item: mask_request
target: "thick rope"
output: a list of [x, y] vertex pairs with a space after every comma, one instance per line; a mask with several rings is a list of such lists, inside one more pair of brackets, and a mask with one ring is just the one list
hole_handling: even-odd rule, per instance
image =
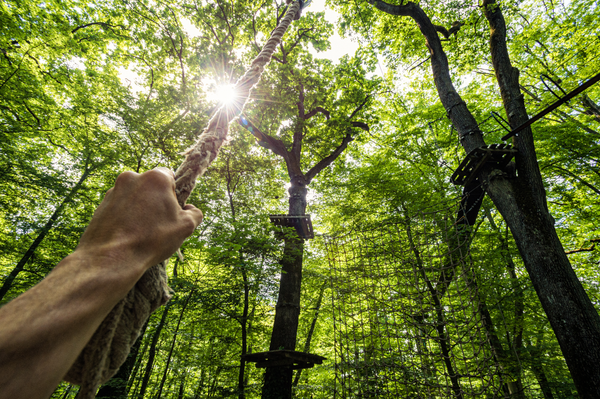
[[[126, 359], [144, 323], [153, 311], [168, 301], [171, 296], [167, 283], [166, 266], [167, 260], [150, 268], [141, 278], [123, 300], [118, 303], [101, 324], [63, 380], [82, 386], [76, 399], [93, 399], [99, 386], [107, 381], [115, 374]], [[176, 172], [176, 193], [179, 204], [183, 206], [196, 184], [196, 179], [204, 174], [210, 164], [216, 157], [221, 146], [227, 135], [229, 123], [241, 112], [249, 96], [251, 90], [258, 82], [266, 65], [270, 62], [272, 56], [293, 19], [298, 19], [301, 10], [299, 1], [295, 1], [289, 7], [286, 13], [259, 54], [254, 60], [245, 74], [236, 84], [237, 101], [234, 112], [223, 105], [211, 119], [196, 143], [184, 153], [185, 159]]]

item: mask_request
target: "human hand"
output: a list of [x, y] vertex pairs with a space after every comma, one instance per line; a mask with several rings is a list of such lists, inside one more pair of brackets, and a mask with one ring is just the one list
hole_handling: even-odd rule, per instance
[[192, 205], [185, 205], [183, 209], [178, 204], [175, 193], [175, 182], [172, 171], [166, 168], [159, 168], [140, 174], [126, 171], [117, 177], [114, 187], [107, 192], [104, 199], [95, 212], [91, 222], [82, 236], [76, 251], [103, 257], [107, 257], [117, 261], [131, 262], [142, 265], [144, 271], [151, 266], [170, 257], [201, 222], [203, 217], [202, 212]]

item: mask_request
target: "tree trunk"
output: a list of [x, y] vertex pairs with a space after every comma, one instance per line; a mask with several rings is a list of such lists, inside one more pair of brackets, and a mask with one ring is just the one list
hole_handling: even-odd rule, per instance
[[249, 290], [250, 290], [246, 267], [240, 252], [241, 267], [244, 291], [244, 300], [243, 311], [241, 321], [241, 336], [242, 340], [241, 347], [241, 352], [240, 365], [238, 377], [238, 399], [245, 399], [245, 369], [246, 361], [244, 360], [244, 356], [247, 352], [248, 319], [249, 309]]
[[536, 347], [532, 347], [531, 342], [528, 346], [528, 351], [530, 355], [531, 368], [537, 380], [543, 395], [544, 399], [555, 399], [551, 389], [550, 384], [544, 371], [540, 356], [543, 356], [542, 352], [538, 349], [540, 343], [538, 338], [538, 341]]
[[[295, 350], [300, 308], [300, 302], [302, 270], [304, 241], [294, 233], [290, 235], [286, 234], [280, 281], [280, 287], [270, 345], [270, 350], [284, 349], [289, 350]], [[262, 395], [262, 399], [292, 399], [292, 385], [293, 371], [291, 367], [267, 367], [265, 374]], [[304, 176], [294, 176], [291, 180], [289, 207], [289, 215], [296, 216], [305, 215], [306, 205], [307, 184]]]
[[157, 345], [160, 334], [164, 326], [166, 321], [167, 315], [171, 306], [172, 302], [167, 302], [164, 309], [161, 319], [154, 332], [149, 350], [148, 360], [146, 366], [144, 375], [142, 380], [141, 385], [140, 391], [138, 395], [138, 399], [144, 399], [145, 394], [150, 378], [152, 371], [153, 364], [156, 352]]
[[[437, 339], [441, 349], [443, 361], [448, 375], [451, 381], [451, 388], [453, 392], [453, 397], [457, 399], [463, 399], [462, 390], [460, 386], [460, 377], [452, 365], [450, 349], [451, 345], [449, 335], [446, 330], [446, 323], [444, 315], [444, 307], [441, 303], [441, 299], [443, 294], [434, 287], [426, 273], [425, 268], [420, 253], [413, 240], [410, 218], [405, 210], [405, 224], [407, 236], [411, 249], [415, 256], [417, 267], [421, 276], [427, 287], [436, 315], [436, 320], [435, 327], [438, 335]], [[465, 226], [457, 226], [457, 237], [465, 237], [470, 230], [468, 224]], [[445, 293], [450, 281], [444, 281], [443, 285]], [[465, 227], [464, 231], [459, 227]], [[456, 267], [456, 265], [451, 266]]]
[[[570, 264], [555, 230], [554, 221], [548, 211], [545, 192], [536, 156], [532, 131], [529, 126], [512, 139], [519, 152], [515, 155], [517, 177], [507, 169], [485, 166], [478, 173], [477, 178], [504, 218], [512, 233], [533, 285], [554, 331], [580, 396], [585, 399], [597, 398], [600, 387], [600, 317], [585, 292]], [[425, 38], [430, 53], [433, 77], [441, 101], [459, 136], [460, 141], [467, 153], [486, 144], [477, 122], [452, 84], [446, 55], [434, 26], [425, 12], [415, 3], [409, 2], [402, 5], [393, 5], [380, 0], [368, 0], [379, 9], [392, 15], [409, 16], [414, 19]], [[484, 0], [482, 9], [490, 25], [490, 47], [492, 61], [509, 124], [513, 130], [528, 120], [519, 82], [519, 71], [511, 65], [506, 43], [506, 28], [504, 18], [495, 0]]]
[[[309, 353], [312, 338], [316, 326], [323, 297], [326, 287], [329, 281], [325, 281], [321, 287], [315, 308], [315, 313], [309, 330], [307, 335], [306, 342], [304, 348], [304, 353]], [[298, 384], [302, 373], [302, 369], [299, 369], [296, 373], [294, 378], [293, 385], [295, 388]]]
[[[580, 396], [585, 399], [597, 398], [600, 391], [600, 318], [572, 268], [554, 227], [554, 221], [547, 208], [545, 192], [536, 158], [532, 130], [528, 128], [513, 139], [520, 152], [516, 156], [518, 179], [494, 179], [489, 175], [488, 194], [508, 224], [540, 301], [554, 331]], [[506, 29], [504, 19], [499, 7], [491, 0], [485, 0], [484, 4], [485, 14], [491, 29], [490, 44], [493, 63], [509, 123], [513, 129], [528, 120], [522, 94], [519, 89], [519, 71], [511, 65], [506, 45]]]
[[94, 169], [87, 167], [77, 183], [73, 187], [42, 228], [36, 238], [15, 267], [6, 278], [0, 290], [0, 302], [11, 288], [15, 279], [35, 252], [53, 226], [65, 207], [72, 199], [77, 192], [81, 187], [83, 183]]
[[125, 362], [121, 366], [115, 375], [107, 382], [102, 386], [96, 396], [97, 399], [127, 399], [127, 387], [133, 368], [138, 356], [139, 350], [148, 324], [148, 320], [144, 325]]
[[169, 367], [177, 337], [178, 332], [184, 313], [193, 294], [195, 290], [192, 290], [188, 295], [184, 304], [183, 305], [175, 330], [173, 334], [173, 338], [172, 342], [167, 359], [164, 372], [158, 389], [158, 393], [156, 394], [156, 398], [161, 399], [162, 392], [166, 379], [168, 372]]
[[[149, 340], [145, 340], [144, 346], [138, 354], [132, 373], [128, 381], [126, 389], [126, 393], [127, 397], [129, 397], [131, 389], [134, 383], [141, 365], [144, 355], [149, 345]], [[148, 324], [149, 324], [149, 320], [148, 320], [144, 329], [144, 334]], [[135, 397], [135, 393], [130, 396]]]

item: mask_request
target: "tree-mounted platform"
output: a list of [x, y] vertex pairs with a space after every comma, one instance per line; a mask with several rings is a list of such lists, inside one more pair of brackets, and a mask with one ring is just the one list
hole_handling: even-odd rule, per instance
[[472, 181], [483, 166], [491, 164], [497, 168], [504, 168], [519, 150], [513, 148], [508, 144], [493, 144], [488, 146], [482, 146], [471, 151], [461, 163], [451, 177], [451, 182], [456, 185], [466, 185]]
[[253, 353], [244, 355], [242, 359], [248, 362], [255, 362], [257, 368], [278, 367], [290, 367], [295, 370], [300, 369], [312, 368], [316, 364], [321, 364], [326, 358], [321, 356], [308, 353], [300, 352], [289, 350], [273, 350], [273, 351]]
[[275, 214], [277, 215], [270, 215], [270, 219], [272, 223], [276, 226], [289, 227], [294, 227], [296, 231], [300, 238], [307, 239], [314, 239], [314, 233], [310, 215], [291, 216], [289, 215]]

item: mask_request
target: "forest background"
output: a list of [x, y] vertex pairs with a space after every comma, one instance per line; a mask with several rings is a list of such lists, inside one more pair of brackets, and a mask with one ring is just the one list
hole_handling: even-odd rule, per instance
[[[143, 171], [159, 166], [177, 167], [181, 152], [191, 144], [218, 106], [217, 88], [234, 83], [267, 39], [283, 9], [282, 3], [242, 1], [8, 1], [0, 3], [0, 203], [0, 303], [4, 304], [41, 280], [76, 244], [93, 211], [121, 171]], [[307, 169], [345, 144], [335, 161], [323, 168], [308, 188], [307, 213], [311, 214], [317, 237], [306, 244], [297, 347], [329, 358], [323, 365], [297, 374], [294, 393], [297, 398], [330, 398], [338, 388], [330, 265], [322, 237], [371, 229], [461, 197], [462, 189], [449, 181], [465, 154], [434, 86], [426, 42], [412, 19], [392, 19], [366, 2], [329, 1], [327, 7], [339, 12], [335, 25], [309, 7], [287, 33], [243, 115], [263, 132], [291, 147], [295, 131], [302, 131], [302, 168]], [[168, 267], [174, 298], [150, 318], [121, 375], [97, 397], [174, 398], [259, 397], [263, 371], [240, 360], [241, 353], [268, 351], [284, 247], [269, 221], [269, 214], [287, 214], [289, 178], [284, 161], [240, 125], [233, 123], [225, 146], [188, 201], [203, 210], [206, 220], [182, 248], [184, 259], [173, 258]], [[482, 298], [487, 298], [491, 320], [506, 350], [518, 352], [518, 366], [504, 367], [507, 394], [516, 397], [578, 397], [558, 344], [504, 220], [488, 198], [484, 198], [472, 246]], [[569, 260], [596, 309], [600, 306], [600, 256], [597, 248], [600, 199], [600, 86], [595, 86], [534, 124], [533, 133], [550, 212]], [[507, 44], [512, 63], [521, 71], [520, 87], [530, 116], [600, 71], [600, 4], [596, 1], [510, 1], [499, 2], [507, 24]], [[453, 81], [489, 143], [499, 143], [506, 132], [506, 118], [489, 53], [489, 26], [478, 2], [430, 0], [418, 2], [436, 25], [461, 28], [453, 34], [440, 33]], [[336, 34], [353, 40], [334, 42], [344, 57], [322, 58]], [[73, 398], [78, 389], [63, 382], [52, 398]], [[308, 112], [298, 116], [300, 101]], [[511, 391], [510, 382], [518, 382], [518, 392]]]

